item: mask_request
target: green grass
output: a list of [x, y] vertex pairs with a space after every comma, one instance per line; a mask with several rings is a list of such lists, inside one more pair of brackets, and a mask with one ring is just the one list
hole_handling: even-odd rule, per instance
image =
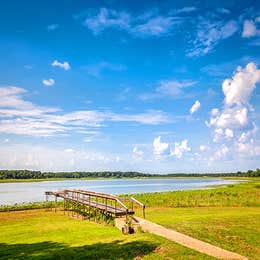
[[[74, 219], [64, 216], [61, 212], [55, 213], [38, 210], [6, 212], [0, 213], [0, 253], [1, 259], [109, 259], [132, 259], [136, 258], [153, 259], [212, 259], [212, 258], [183, 247], [160, 237], [145, 233], [125, 236], [118, 230], [113, 227]], [[260, 259], [260, 238], [259, 234], [260, 220], [260, 178], [251, 178], [248, 182], [218, 187], [213, 189], [139, 194], [133, 196], [145, 204], [147, 219], [202, 240], [249, 257], [249, 259]], [[27, 209], [41, 207], [41, 203], [27, 205]], [[22, 210], [25, 205], [16, 205], [16, 209]], [[136, 212], [141, 215], [141, 211]]]
[[191, 236], [221, 247], [247, 256], [251, 259], [260, 259], [260, 238], [259, 234], [260, 220], [260, 182], [258, 177], [248, 182], [231, 185], [208, 190], [203, 190], [183, 191], [159, 193], [141, 194], [136, 195], [135, 197], [146, 204], [146, 217], [150, 220], [162, 225], [184, 233]]
[[[48, 201], [50, 202], [33, 202], [25, 203], [10, 205], [0, 205], [0, 212], [17, 211], [25, 210], [36, 209], [50, 208], [54, 207], [54, 202]], [[63, 206], [63, 202], [62, 201], [58, 201], [57, 203], [57, 207], [61, 207]]]
[[230, 207], [260, 206], [260, 178], [256, 178], [250, 181], [236, 184], [231, 184], [224, 187], [219, 187], [210, 189], [198, 190], [175, 191], [171, 192], [153, 193], [149, 193], [137, 194], [133, 196], [141, 201], [148, 207], [223, 207], [232, 206]]
[[113, 227], [72, 218], [67, 216], [64, 216], [62, 212], [47, 212], [44, 210], [29, 210], [17, 212], [4, 212], [0, 213], [1, 232], [0, 241], [0, 253], [1, 259], [142, 259], [214, 259], [189, 249], [157, 236], [146, 233], [142, 233], [131, 235], [123, 235], [120, 231]]
[[164, 226], [170, 228], [220, 247], [250, 257], [250, 259], [260, 259], [260, 238], [259, 234], [260, 220], [260, 207], [201, 207], [199, 208], [154, 208], [148, 209], [146, 215], [148, 219]]

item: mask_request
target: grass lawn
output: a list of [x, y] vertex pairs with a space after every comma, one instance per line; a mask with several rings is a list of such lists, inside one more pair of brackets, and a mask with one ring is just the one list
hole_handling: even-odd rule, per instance
[[155, 208], [147, 210], [147, 219], [148, 219], [162, 225], [173, 229], [223, 248], [249, 257], [249, 259], [260, 259], [260, 207], [200, 207], [198, 208]]
[[[146, 233], [125, 236], [116, 228], [91, 222], [74, 219], [64, 216], [62, 212], [47, 212], [43, 209], [22, 211], [0, 212], [0, 259], [212, 259], [212, 258], [181, 246], [175, 243], [154, 235]], [[254, 178], [249, 182], [214, 188], [216, 189], [137, 194], [133, 196], [146, 205], [146, 218], [162, 225], [179, 231], [228, 250], [233, 251], [246, 256], [250, 259], [260, 259], [260, 178]], [[36, 207], [38, 205], [17, 205], [17, 209]], [[7, 206], [1, 210], [10, 210]]]
[[235, 184], [208, 190], [198, 190], [158, 193], [140, 194], [135, 197], [147, 205], [146, 215], [148, 219], [162, 225], [173, 229], [231, 251], [247, 256], [251, 259], [260, 259], [260, 178], [251, 178], [249, 182]]
[[72, 218], [65, 215], [61, 212], [47, 212], [44, 210], [29, 210], [25, 211], [0, 212], [0, 230], [1, 234], [0, 239], [0, 255], [1, 259], [214, 259], [189, 249], [157, 236], [146, 233], [141, 233], [133, 235], [123, 235], [120, 231], [113, 227]]

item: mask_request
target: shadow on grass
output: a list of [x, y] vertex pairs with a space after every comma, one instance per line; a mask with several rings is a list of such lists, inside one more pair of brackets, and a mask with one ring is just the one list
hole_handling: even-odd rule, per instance
[[0, 243], [0, 255], [1, 259], [37, 259], [35, 260], [44, 259], [128, 259], [132, 259], [136, 257], [142, 257], [154, 251], [157, 246], [156, 244], [146, 241], [138, 241], [123, 243], [119, 239], [110, 243], [98, 243], [90, 245], [86, 245], [77, 247], [71, 247], [65, 244], [53, 242], [45, 242], [29, 244], [10, 244]]

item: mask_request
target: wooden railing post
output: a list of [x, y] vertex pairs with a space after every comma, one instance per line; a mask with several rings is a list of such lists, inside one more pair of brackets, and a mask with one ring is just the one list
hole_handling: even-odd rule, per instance
[[55, 196], [55, 213], [57, 210], [57, 196]]

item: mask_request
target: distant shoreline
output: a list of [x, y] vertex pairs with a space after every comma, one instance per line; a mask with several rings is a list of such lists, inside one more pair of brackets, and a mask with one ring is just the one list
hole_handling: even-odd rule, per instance
[[213, 178], [228, 179], [233, 180], [231, 179], [238, 180], [249, 180], [254, 178], [256, 177], [230, 177], [210, 176], [167, 176], [161, 175], [163, 176], [145, 177], [120, 177], [122, 178], [114, 177], [107, 177], [109, 178], [102, 177], [98, 178], [98, 177], [78, 178], [54, 178], [34, 179], [0, 179], [0, 184], [3, 183], [17, 183], [36, 182], [56, 181], [63, 181], [88, 180], [114, 180], [119, 179], [117, 180], [126, 179], [159, 179], [163, 178], [167, 179], [190, 178]]
[[149, 178], [197, 178], [195, 177], [204, 178], [214, 178], [218, 177], [223, 178], [231, 178], [254, 177], [260, 177], [260, 169], [258, 168], [255, 170], [249, 170], [246, 172], [237, 171], [239, 172], [232, 172], [206, 173], [208, 172], [200, 173], [166, 173], [162, 174], [156, 173], [147, 173], [135, 171], [83, 171], [61, 172], [46, 172], [27, 170], [0, 170], [0, 183], [17, 182], [35, 182], [46, 181], [69, 180], [85, 180], [108, 179], [127, 179], [136, 178], [140, 179]]

